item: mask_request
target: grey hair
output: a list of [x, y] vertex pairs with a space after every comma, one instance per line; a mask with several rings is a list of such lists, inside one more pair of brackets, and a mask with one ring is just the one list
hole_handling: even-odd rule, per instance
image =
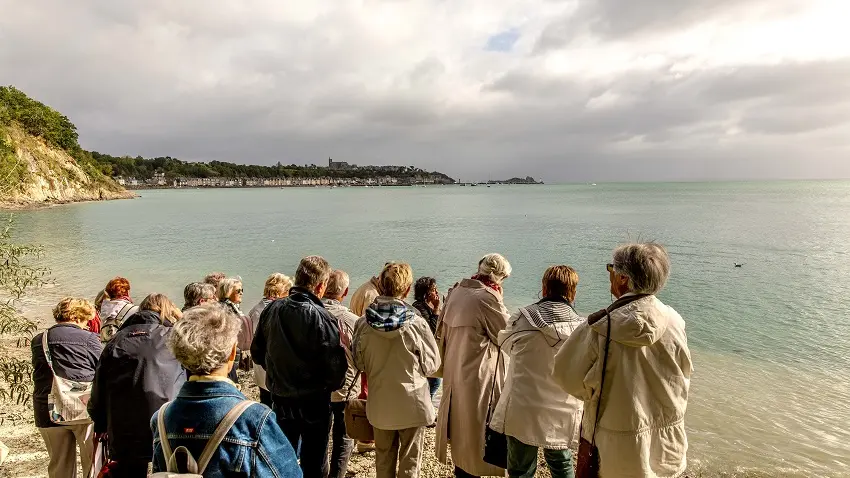
[[222, 367], [227, 363], [233, 348], [236, 343], [241, 324], [236, 315], [226, 306], [220, 303], [205, 303], [185, 311], [182, 319], [173, 326], [167, 340], [167, 345], [176, 358], [192, 375], [208, 375]]
[[500, 283], [506, 279], [512, 272], [512, 267], [505, 257], [496, 253], [486, 254], [479, 262], [478, 274], [489, 277], [494, 283]]
[[194, 282], [187, 285], [184, 289], [184, 309], [196, 306], [200, 304], [202, 300], [215, 300], [217, 291], [212, 284], [201, 282]]
[[324, 295], [330, 298], [336, 298], [343, 295], [350, 284], [349, 274], [342, 270], [338, 269], [332, 271], [329, 278], [327, 289]]
[[238, 284], [242, 284], [242, 278], [237, 276], [223, 279], [219, 282], [217, 292], [217, 299], [222, 300], [229, 298], [231, 294]]
[[295, 286], [311, 289], [329, 280], [331, 269], [329, 264], [322, 256], [313, 255], [303, 258], [300, 262], [295, 277]]
[[632, 243], [619, 246], [613, 251], [613, 266], [615, 272], [627, 277], [629, 288], [632, 292], [642, 294], [656, 294], [663, 289], [669, 276], [671, 266], [669, 256], [663, 245], [653, 242], [645, 243]]

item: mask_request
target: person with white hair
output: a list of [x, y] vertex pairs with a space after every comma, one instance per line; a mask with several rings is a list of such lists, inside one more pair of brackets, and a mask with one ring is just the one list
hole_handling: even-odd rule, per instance
[[607, 265], [611, 292], [616, 299], [609, 307], [593, 314], [571, 334], [555, 357], [553, 377], [566, 392], [584, 401], [578, 465], [580, 471], [588, 462], [592, 452], [598, 459], [600, 477], [643, 477], [678, 478], [686, 472], [687, 439], [684, 422], [692, 367], [684, 320], [674, 309], [662, 303], [655, 295], [664, 287], [670, 272], [670, 259], [663, 245], [651, 242], [627, 244], [615, 249], [612, 263]]
[[238, 383], [238, 378], [236, 370], [241, 366], [245, 370], [249, 370], [251, 365], [250, 356], [250, 349], [254, 334], [254, 327], [250, 319], [241, 312], [241, 305], [244, 294], [243, 283], [241, 277], [227, 277], [218, 282], [217, 291], [217, 297], [220, 302], [228, 307], [240, 320], [241, 325], [237, 343], [238, 347], [237, 360], [233, 369], [230, 374], [230, 379]]
[[451, 442], [451, 455], [456, 477], [465, 478], [473, 476], [504, 476], [505, 470], [483, 461], [485, 428], [491, 395], [494, 404], [498, 402], [504, 380], [506, 365], [498, 344], [499, 332], [506, 328], [509, 314], [503, 303], [502, 282], [509, 277], [512, 270], [510, 263], [500, 254], [488, 254], [479, 261], [478, 272], [472, 278], [463, 280], [450, 290], [444, 305], [437, 331], [443, 363], [443, 393], [437, 421], [436, 453], [439, 461], [448, 465], [447, 444]]
[[[150, 421], [150, 428], [153, 434], [153, 472], [179, 472], [212, 477], [225, 476], [266, 476], [302, 478], [294, 449], [277, 424], [275, 414], [265, 405], [248, 400], [227, 377], [236, 358], [237, 338], [241, 323], [231, 309], [220, 303], [206, 303], [187, 310], [180, 321], [176, 323], [167, 339], [167, 344], [174, 356], [190, 374], [189, 380], [181, 387], [176, 399], [167, 403], [154, 414]], [[225, 426], [225, 435], [220, 439], [204, 469], [194, 468], [195, 460], [202, 461], [202, 454], [221, 423]], [[171, 460], [177, 467], [169, 467]], [[194, 459], [189, 461], [186, 452]]]
[[[263, 297], [258, 304], [251, 309], [248, 315], [251, 322], [252, 330], [256, 331], [259, 323], [260, 315], [267, 306], [276, 300], [287, 297], [294, 282], [289, 277], [281, 273], [273, 273], [267, 279], [264, 286]], [[266, 385], [266, 373], [263, 367], [255, 363], [253, 368], [254, 376], [254, 380], [260, 391], [260, 402], [268, 406], [272, 407], [272, 397]], [[253, 341], [253, 334], [250, 339]]]

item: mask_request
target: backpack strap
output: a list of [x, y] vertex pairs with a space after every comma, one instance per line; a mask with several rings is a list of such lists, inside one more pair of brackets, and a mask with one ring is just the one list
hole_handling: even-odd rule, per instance
[[234, 406], [219, 423], [212, 436], [205, 447], [198, 461], [198, 474], [203, 474], [206, 467], [219, 446], [235, 423], [245, 410], [256, 402], [249, 400], [243, 400]]
[[118, 313], [115, 318], [116, 322], [121, 325], [125, 319], [127, 315], [129, 315], [133, 309], [138, 309], [135, 305], [131, 303], [126, 303]]
[[160, 408], [157, 420], [158, 431], [163, 451], [164, 461], [167, 466], [173, 454], [170, 444], [168, 440], [165, 425], [165, 418], [164, 418], [166, 411], [172, 402], [167, 402]]

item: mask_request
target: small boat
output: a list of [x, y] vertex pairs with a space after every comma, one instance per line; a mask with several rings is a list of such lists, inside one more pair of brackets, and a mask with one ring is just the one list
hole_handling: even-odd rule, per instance
[[735, 262], [734, 265], [735, 268], [742, 268], [744, 264], [743, 263], [739, 263]]

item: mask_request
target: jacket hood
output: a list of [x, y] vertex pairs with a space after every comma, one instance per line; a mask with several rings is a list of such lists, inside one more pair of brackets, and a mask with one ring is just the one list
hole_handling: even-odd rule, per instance
[[162, 320], [160, 316], [157, 312], [148, 310], [140, 310], [125, 320], [119, 330], [135, 325], [163, 325], [170, 328], [172, 325], [170, 321], [166, 320]]
[[[652, 345], [660, 339], [666, 331], [671, 319], [675, 313], [671, 308], [665, 305], [653, 295], [643, 297], [611, 310], [610, 314], [611, 326], [611, 339], [622, 344], [634, 347], [640, 347]], [[590, 315], [591, 326], [595, 331], [604, 336], [607, 334], [607, 318], [604, 310]], [[616, 306], [618, 302], [626, 300], [633, 296], [628, 295], [619, 299], [612, 305]], [[594, 317], [598, 320], [593, 322]]]
[[579, 325], [584, 322], [584, 319], [576, 313], [572, 306], [565, 301], [551, 301], [545, 299], [537, 303], [519, 309], [519, 313], [525, 318], [530, 328], [540, 331], [545, 335], [557, 341], [564, 340]]
[[396, 331], [402, 327], [416, 316], [413, 307], [398, 299], [387, 297], [379, 297], [365, 310], [365, 317], [368, 324], [374, 329], [378, 331], [389, 332]]

